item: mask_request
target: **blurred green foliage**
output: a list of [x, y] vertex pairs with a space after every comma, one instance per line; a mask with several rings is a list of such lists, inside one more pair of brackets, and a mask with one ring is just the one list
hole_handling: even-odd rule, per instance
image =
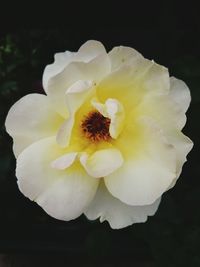
[[[80, 33], [75, 33], [71, 30], [56, 29], [54, 30], [21, 30], [3, 36], [0, 40], [0, 180], [0, 250], [5, 251], [53, 251], [66, 252], [70, 255], [78, 255], [86, 261], [90, 260], [99, 263], [105, 259], [112, 262], [122, 260], [122, 264], [134, 266], [139, 262], [148, 264], [143, 266], [179, 267], [186, 266], [200, 266], [200, 214], [199, 210], [200, 198], [199, 140], [200, 134], [200, 129], [198, 121], [200, 100], [200, 63], [197, 50], [200, 46], [198, 42], [193, 45], [185, 41], [194, 39], [193, 33], [179, 31], [170, 33], [171, 38], [167, 38], [165, 33], [159, 32], [143, 32], [128, 30], [119, 32], [114, 31], [107, 35], [102, 29], [96, 32]], [[170, 69], [170, 74], [184, 80], [190, 87], [193, 99], [191, 107], [188, 113], [188, 122], [184, 132], [194, 140], [195, 147], [189, 156], [188, 161], [176, 186], [164, 195], [159, 209], [156, 215], [148, 220], [146, 224], [137, 224], [122, 230], [116, 231], [110, 229], [107, 223], [89, 222], [83, 216], [77, 220], [68, 223], [57, 221], [47, 215], [36, 205], [21, 195], [17, 187], [15, 175], [15, 161], [12, 151], [12, 141], [5, 131], [4, 123], [8, 111], [12, 104], [24, 95], [35, 92], [43, 93], [41, 82], [44, 67], [53, 61], [53, 53], [68, 50], [76, 50], [86, 39], [100, 39], [108, 49], [118, 44], [120, 38], [121, 44], [128, 45], [136, 48], [149, 58], [153, 58]], [[147, 45], [147, 38], [151, 35], [153, 41]], [[174, 40], [173, 46], [170, 40]]]

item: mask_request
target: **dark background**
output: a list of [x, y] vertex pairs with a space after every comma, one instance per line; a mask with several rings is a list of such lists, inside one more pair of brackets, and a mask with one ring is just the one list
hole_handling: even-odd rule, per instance
[[[83, 29], [72, 23], [55, 27], [30, 27], [18, 26], [4, 27], [0, 33], [0, 252], [6, 254], [4, 261], [10, 264], [5, 266], [41, 266], [74, 266], [139, 266], [143, 267], [170, 266], [200, 266], [200, 175], [199, 162], [200, 128], [199, 124], [200, 108], [200, 32], [197, 6], [181, 4], [183, 5], [165, 3], [165, 5], [157, 5], [152, 14], [147, 6], [140, 14], [137, 9], [129, 11], [118, 6], [108, 6], [106, 14], [96, 17], [94, 12], [91, 13], [90, 20], [85, 21], [87, 25]], [[147, 57], [169, 68], [170, 74], [185, 81], [191, 90], [192, 102], [187, 114], [188, 120], [183, 132], [193, 140], [195, 144], [181, 175], [175, 187], [164, 194], [158, 212], [144, 224], [136, 224], [121, 230], [111, 230], [107, 222], [102, 223], [89, 221], [83, 216], [76, 220], [69, 222], [58, 221], [50, 217], [38, 206], [24, 197], [18, 190], [15, 175], [15, 159], [12, 152], [12, 140], [5, 131], [4, 124], [7, 113], [12, 104], [26, 94], [35, 92], [43, 93], [41, 82], [43, 70], [46, 65], [52, 62], [54, 53], [69, 50], [76, 51], [87, 39], [96, 39], [102, 42], [109, 51], [113, 46], [122, 45], [131, 46]], [[93, 21], [101, 17], [102, 25], [93, 26]], [[108, 18], [117, 17], [117, 22], [114, 26]], [[81, 7], [75, 17], [71, 16], [75, 21], [81, 12]], [[120, 21], [125, 21], [126, 27]], [[135, 21], [139, 22], [136, 27]]]

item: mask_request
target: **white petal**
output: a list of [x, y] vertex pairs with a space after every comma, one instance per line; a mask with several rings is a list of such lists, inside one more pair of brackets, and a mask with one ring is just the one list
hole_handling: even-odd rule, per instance
[[24, 150], [19, 156], [17, 160], [17, 165], [16, 174], [18, 181], [19, 188], [23, 194], [32, 200], [36, 201], [49, 215], [62, 220], [70, 220], [79, 216], [92, 200], [95, 194], [98, 184], [98, 180], [88, 176], [80, 164], [77, 162], [65, 170], [58, 170], [51, 167], [51, 162], [56, 158], [61, 157], [64, 151], [58, 147], [55, 141], [55, 138], [47, 138], [33, 144]]
[[173, 101], [171, 99], [168, 95], [163, 95], [155, 96], [152, 94], [147, 94], [136, 108], [137, 112], [141, 115], [150, 116], [155, 119], [160, 126], [160, 127], [166, 131], [170, 129], [176, 129], [181, 130], [184, 126], [186, 122], [186, 118], [185, 114], [181, 108]]
[[80, 80], [92, 81], [97, 84], [98, 82], [110, 72], [110, 62], [107, 54], [101, 54], [90, 61], [86, 63], [84, 62], [73, 62], [63, 69], [63, 71], [58, 74], [50, 79], [48, 85], [48, 94], [55, 108], [62, 116], [66, 116], [67, 111], [66, 102], [64, 97], [65, 93], [71, 85]]
[[112, 148], [108, 148], [110, 149], [105, 149], [99, 150], [95, 152], [90, 156], [86, 153], [83, 153], [80, 157], [80, 161], [89, 175], [93, 177], [98, 178], [106, 176], [114, 172], [119, 168], [120, 168], [123, 163], [123, 158], [119, 150]]
[[131, 155], [131, 150], [134, 151], [134, 147], [131, 147], [131, 143], [129, 144], [130, 150], [129, 154], [123, 156], [125, 157], [124, 164], [117, 171], [105, 177], [105, 184], [112, 195], [129, 205], [147, 205], [151, 204], [165, 192], [173, 180], [176, 176], [176, 156], [174, 147], [167, 142], [160, 128], [149, 118], [143, 118], [140, 123], [144, 126], [143, 132], [144, 136], [144, 143], [136, 154]]
[[75, 160], [77, 156], [78, 153], [76, 152], [72, 152], [58, 158], [51, 163], [51, 165], [53, 168], [63, 170], [71, 166]]
[[105, 54], [106, 52], [106, 51], [102, 43], [98, 41], [94, 40], [90, 40], [86, 42], [85, 42], [79, 49], [78, 53], [85, 62], [87, 62], [102, 54]]
[[67, 66], [72, 62], [79, 62], [83, 61], [84, 62], [88, 62], [101, 54], [106, 53], [104, 46], [99, 42], [97, 41], [90, 40], [83, 44], [78, 51], [79, 52], [72, 52], [68, 51], [60, 53], [55, 54], [53, 63], [49, 65], [47, 65], [44, 71], [43, 78], [43, 86], [46, 92], [48, 92], [48, 83], [50, 79], [51, 78], [61, 72]]
[[71, 117], [63, 123], [60, 128], [57, 134], [56, 138], [57, 142], [60, 146], [64, 148], [65, 147], [69, 144], [71, 133], [74, 123], [74, 117]]
[[177, 79], [174, 77], [170, 77], [170, 95], [172, 98], [179, 106], [183, 111], [184, 112], [186, 112], [188, 108], [191, 101], [191, 97], [189, 89], [185, 83], [181, 80]]
[[32, 143], [36, 141], [45, 137], [54, 136], [59, 127], [63, 120], [52, 108], [48, 100], [47, 96], [40, 94], [31, 94], [25, 96], [15, 103], [11, 108], [7, 116], [5, 124], [7, 132], [13, 137], [14, 141], [14, 152], [16, 156], [25, 148]]
[[126, 227], [135, 223], [140, 223], [146, 221], [148, 216], [154, 215], [158, 207], [160, 202], [160, 198], [152, 204], [143, 206], [131, 206], [126, 204], [122, 202], [118, 199], [112, 196], [108, 191], [103, 182], [101, 182], [99, 186], [96, 194], [94, 199], [84, 213], [89, 220], [94, 220], [100, 217], [100, 222], [108, 221], [112, 229], [118, 229]]
[[115, 47], [109, 52], [109, 56], [111, 61], [112, 67], [112, 71], [117, 69], [123, 65], [124, 64], [133, 63], [133, 61], [137, 62], [135, 61], [142, 59], [143, 57], [141, 54], [134, 49], [129, 47], [119, 46], [120, 47]]
[[53, 63], [46, 66], [44, 71], [42, 80], [43, 84], [43, 87], [46, 93], [48, 90], [48, 82], [50, 78], [56, 75], [62, 71], [69, 63], [75, 59], [75, 57], [76, 53], [71, 52], [67, 51], [66, 52], [56, 53], [54, 56], [54, 61]]
[[109, 98], [117, 99], [123, 106], [125, 110], [126, 115], [130, 113], [143, 99], [145, 96], [150, 94], [154, 96], [161, 95], [167, 95], [169, 92], [169, 74], [167, 69], [151, 61], [144, 59], [142, 59], [136, 62], [132, 62], [129, 64], [124, 64], [123, 66], [112, 72], [103, 79], [96, 88], [97, 96], [100, 102], [103, 103]]
[[[161, 94], [161, 95], [169, 93], [170, 85], [169, 73], [167, 68], [152, 61], [153, 63], [149, 69], [145, 74], [143, 78], [143, 83], [142, 83], [145, 90], [146, 90], [157, 95], [157, 94]], [[149, 63], [150, 65], [150, 61], [146, 60], [147, 64]]]
[[193, 146], [193, 142], [186, 136], [181, 132], [176, 132], [168, 132], [167, 134], [167, 138], [170, 143], [174, 146], [176, 153], [176, 161], [177, 165], [176, 170], [176, 177], [170, 185], [169, 189], [170, 188], [172, 188], [175, 184], [181, 173], [183, 165], [187, 160], [187, 155], [191, 150]]
[[57, 134], [57, 143], [62, 147], [64, 147], [68, 145], [70, 140], [71, 132], [74, 124], [74, 120], [75, 114], [76, 112], [85, 101], [92, 93], [93, 85], [92, 81], [86, 81], [80, 80], [76, 82], [67, 90], [66, 95], [66, 99], [67, 105], [69, 109], [69, 119], [66, 120], [61, 126]]
[[74, 114], [77, 110], [87, 98], [89, 94], [91, 89], [94, 85], [92, 81], [88, 81], [78, 80], [80, 81], [76, 81], [71, 87], [70, 86], [66, 93], [67, 97], [67, 106], [69, 107], [70, 113], [70, 114]]
[[109, 98], [109, 99], [106, 100], [105, 104], [102, 104], [94, 100], [93, 99], [91, 104], [103, 115], [103, 116], [108, 118], [111, 120], [109, 128], [110, 136], [115, 139], [118, 137], [122, 130], [124, 125], [124, 117], [125, 119], [124, 109], [122, 105], [118, 100]]

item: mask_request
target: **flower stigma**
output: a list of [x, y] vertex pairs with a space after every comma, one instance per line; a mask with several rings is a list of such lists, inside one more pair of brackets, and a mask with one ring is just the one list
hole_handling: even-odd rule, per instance
[[110, 133], [109, 132], [109, 128], [111, 120], [108, 118], [104, 117], [101, 113], [96, 110], [92, 110], [94, 111], [90, 111], [83, 121], [81, 123], [81, 127], [83, 135], [88, 139], [93, 142], [108, 141], [111, 139]]

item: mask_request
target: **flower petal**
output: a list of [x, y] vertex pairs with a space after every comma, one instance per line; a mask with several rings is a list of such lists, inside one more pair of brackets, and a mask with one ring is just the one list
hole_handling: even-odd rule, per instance
[[193, 146], [193, 142], [186, 136], [181, 132], [175, 131], [177, 132], [168, 132], [167, 134], [167, 138], [170, 143], [174, 146], [176, 153], [176, 161], [177, 165], [176, 170], [176, 178], [175, 178], [170, 186], [171, 189], [175, 184], [181, 173], [183, 165], [187, 160], [186, 156], [191, 150]]
[[50, 79], [48, 85], [48, 94], [57, 112], [66, 117], [67, 115], [67, 110], [66, 101], [64, 97], [65, 93], [72, 84], [79, 80], [92, 80], [96, 85], [104, 77], [110, 72], [110, 63], [108, 55], [106, 53], [98, 56], [88, 62], [73, 62], [64, 68], [63, 71], [58, 74]]
[[[163, 194], [176, 176], [176, 158], [174, 147], [168, 143], [163, 135], [163, 133], [156, 123], [149, 118], [141, 118], [137, 127], [141, 126], [141, 140], [137, 139], [139, 143], [137, 148], [133, 147], [131, 139], [135, 137], [130, 134], [130, 138], [126, 140], [127, 144], [123, 145], [121, 150], [124, 158], [124, 163], [120, 169], [104, 178], [106, 186], [113, 196], [120, 199], [123, 202], [129, 205], [148, 205], [152, 203]], [[117, 139], [115, 146], [121, 148], [119, 138], [119, 144]]]
[[23, 194], [32, 200], [36, 201], [48, 214], [58, 219], [65, 220], [70, 220], [79, 216], [92, 200], [96, 192], [98, 185], [98, 180], [88, 176], [78, 161], [74, 162], [70, 167], [65, 170], [58, 170], [51, 167], [51, 162], [65, 153], [70, 152], [59, 148], [55, 141], [55, 138], [47, 138], [33, 144], [24, 150], [19, 156], [17, 160], [17, 165], [16, 174], [18, 181], [19, 188]]
[[84, 213], [89, 220], [94, 220], [100, 217], [100, 222], [108, 221], [112, 229], [118, 229], [126, 227], [134, 223], [138, 223], [145, 222], [148, 216], [154, 215], [159, 205], [161, 198], [157, 199], [153, 204], [142, 206], [133, 206], [127, 205], [111, 195], [108, 191], [103, 182], [102, 181], [99, 185], [97, 192], [94, 199]]
[[117, 46], [119, 47], [114, 47], [109, 53], [110, 61], [111, 59], [112, 71], [113, 71], [119, 68], [124, 64], [128, 64], [128, 63], [142, 59], [143, 57], [139, 52], [132, 48], [123, 46]]
[[69, 63], [75, 59], [75, 55], [77, 54], [69, 51], [65, 51], [67, 52], [56, 53], [54, 56], [54, 61], [53, 63], [46, 66], [44, 70], [42, 81], [43, 85], [43, 87], [46, 93], [48, 92], [48, 83], [51, 77], [55, 76], [56, 75], [62, 71]]
[[106, 52], [105, 48], [101, 42], [94, 40], [90, 40], [86, 42], [79, 48], [78, 53], [80, 58], [81, 57], [83, 61], [88, 62], [98, 56], [102, 54], [105, 54]]
[[63, 170], [71, 166], [75, 160], [78, 154], [77, 152], [74, 152], [66, 154], [65, 155], [58, 158], [51, 163], [51, 166], [56, 169]]
[[56, 53], [54, 57], [54, 62], [51, 64], [46, 66], [43, 76], [43, 86], [46, 92], [48, 92], [48, 83], [51, 78], [61, 72], [67, 66], [72, 62], [79, 62], [83, 61], [84, 62], [88, 62], [94, 58], [101, 54], [106, 53], [104, 46], [100, 42], [92, 40], [89, 40], [81, 46], [78, 52], [72, 52], [68, 51], [60, 53]]
[[185, 83], [181, 80], [177, 79], [174, 77], [170, 77], [170, 95], [172, 98], [179, 106], [183, 111], [184, 112], [186, 112], [188, 108], [191, 101], [191, 97], [189, 89]]
[[186, 122], [186, 118], [185, 114], [181, 108], [173, 102], [169, 96], [170, 95], [164, 95], [156, 96], [149, 94], [147, 94], [136, 108], [136, 113], [141, 115], [148, 116], [149, 116], [155, 119], [162, 129], [166, 130], [171, 129], [176, 129], [181, 130], [184, 126]]
[[106, 100], [105, 104], [102, 104], [94, 100], [92, 101], [92, 105], [105, 117], [109, 118], [111, 120], [109, 128], [110, 136], [115, 139], [118, 137], [122, 130], [124, 125], [124, 117], [125, 119], [124, 109], [120, 102], [118, 100], [109, 98], [109, 99]]
[[29, 145], [36, 141], [45, 137], [54, 136], [56, 132], [63, 120], [52, 108], [48, 100], [47, 96], [40, 94], [30, 94], [25, 96], [15, 103], [11, 108], [7, 116], [5, 124], [7, 132], [13, 137], [14, 141], [14, 150], [15, 156], [18, 156], [21, 151]]
[[80, 80], [76, 82], [67, 90], [66, 95], [66, 99], [67, 105], [69, 109], [69, 119], [66, 120], [61, 126], [57, 134], [57, 143], [62, 147], [64, 147], [68, 145], [70, 140], [71, 132], [74, 125], [75, 117], [75, 113], [91, 94], [92, 93], [93, 85], [92, 81], [86, 81]]
[[120, 102], [123, 106], [126, 114], [136, 107], [142, 100], [144, 96], [148, 94], [155, 95], [164, 95], [168, 94], [170, 86], [169, 83], [169, 74], [167, 69], [151, 61], [144, 59], [142, 59], [136, 62], [134, 61], [129, 64], [125, 64], [120, 68], [112, 72], [103, 79], [99, 84], [96, 89], [97, 97], [101, 103], [104, 103], [107, 99], [112, 97]]
[[102, 149], [95, 152], [90, 156], [85, 152], [80, 157], [80, 161], [89, 175], [93, 177], [98, 178], [106, 176], [114, 172], [119, 168], [120, 168], [123, 163], [123, 158], [119, 150], [118, 150], [114, 148], [110, 148], [108, 149]]

